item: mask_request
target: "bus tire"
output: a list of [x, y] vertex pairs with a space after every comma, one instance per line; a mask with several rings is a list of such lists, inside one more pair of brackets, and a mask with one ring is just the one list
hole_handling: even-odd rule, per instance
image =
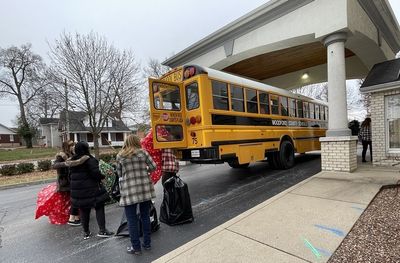
[[280, 169], [279, 157], [278, 156], [279, 152], [270, 152], [267, 157], [268, 159], [269, 164], [272, 169]]
[[280, 147], [280, 150], [278, 156], [279, 156], [280, 168], [283, 169], [288, 169], [292, 168], [295, 164], [295, 154], [293, 144], [289, 141], [283, 141]]
[[229, 161], [228, 164], [231, 168], [240, 169], [244, 169], [248, 167], [249, 165], [249, 163], [241, 164], [238, 163], [238, 160], [233, 160], [235, 161]]

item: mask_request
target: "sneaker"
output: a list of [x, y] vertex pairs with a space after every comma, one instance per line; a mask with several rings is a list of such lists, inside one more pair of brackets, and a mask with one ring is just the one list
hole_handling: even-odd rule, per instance
[[79, 220], [75, 220], [73, 221], [68, 221], [68, 223], [66, 224], [73, 226], [80, 226], [81, 225], [81, 221]]
[[151, 245], [147, 246], [143, 246], [144, 250], [148, 250], [147, 251], [151, 250]]
[[83, 240], [84, 239], [85, 240], [89, 239], [92, 235], [90, 231], [86, 232], [84, 232]]
[[127, 252], [128, 254], [139, 255], [137, 256], [141, 255], [142, 255], [142, 254], [141, 250], [136, 250], [131, 246], [132, 247], [127, 247]]
[[106, 230], [104, 231], [100, 231], [97, 235], [97, 237], [101, 237], [106, 238], [110, 237], [114, 235], [114, 232], [113, 232]]

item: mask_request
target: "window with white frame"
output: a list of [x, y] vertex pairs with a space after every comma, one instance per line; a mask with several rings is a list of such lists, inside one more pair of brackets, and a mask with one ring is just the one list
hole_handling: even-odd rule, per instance
[[386, 96], [385, 103], [385, 111], [386, 121], [385, 125], [386, 129], [386, 136], [387, 148], [389, 152], [394, 153], [400, 153], [400, 94], [395, 95]]

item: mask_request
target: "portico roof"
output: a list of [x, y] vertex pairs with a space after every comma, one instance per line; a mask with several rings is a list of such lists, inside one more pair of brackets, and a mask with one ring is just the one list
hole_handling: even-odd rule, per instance
[[[400, 34], [399, 25], [387, 0], [337, 0], [333, 1], [317, 0], [272, 0], [229, 24], [192, 45], [162, 63], [171, 67], [187, 64], [196, 64], [256, 79], [265, 83], [283, 88], [288, 88], [326, 81], [327, 77], [326, 68], [327, 58], [326, 49], [323, 44], [324, 38], [336, 32], [343, 32], [347, 34], [346, 49], [346, 79], [357, 78], [364, 78], [373, 65], [393, 58], [400, 49]], [[309, 73], [310, 77], [306, 82], [299, 77], [305, 72]]]

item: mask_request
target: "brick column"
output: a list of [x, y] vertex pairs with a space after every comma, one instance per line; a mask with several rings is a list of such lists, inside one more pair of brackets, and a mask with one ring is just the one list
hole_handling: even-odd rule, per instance
[[340, 136], [336, 137], [326, 137], [320, 138], [321, 146], [321, 163], [323, 171], [334, 171], [351, 172], [357, 169], [357, 142], [358, 138], [355, 136]]

